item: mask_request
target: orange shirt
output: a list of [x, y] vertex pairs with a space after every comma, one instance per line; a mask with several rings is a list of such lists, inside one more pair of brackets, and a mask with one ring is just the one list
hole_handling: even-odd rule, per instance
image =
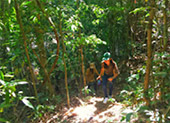
[[86, 78], [87, 82], [94, 82], [95, 80], [95, 74], [99, 75], [99, 74], [96, 68], [93, 68], [92, 71], [89, 67], [86, 72]]
[[113, 59], [110, 58], [109, 60], [106, 60], [102, 62], [101, 70], [100, 75], [101, 76], [103, 76], [105, 72], [106, 75], [114, 75], [115, 77], [114, 73], [115, 75], [116, 73], [116, 77], [118, 73], [119, 75], [119, 71], [117, 65], [113, 60]]

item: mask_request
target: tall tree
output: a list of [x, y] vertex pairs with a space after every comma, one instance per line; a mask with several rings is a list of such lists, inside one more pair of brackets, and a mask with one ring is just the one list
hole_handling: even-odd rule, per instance
[[146, 103], [146, 105], [149, 105], [148, 91], [149, 83], [149, 78], [151, 69], [152, 55], [152, 44], [151, 46], [152, 42], [152, 27], [153, 23], [154, 15], [155, 0], [151, 0], [150, 3], [149, 19], [147, 34], [147, 59], [146, 72], [144, 82], [144, 96]]
[[29, 69], [31, 74], [31, 78], [33, 83], [34, 91], [37, 101], [38, 101], [37, 91], [35, 82], [33, 70], [30, 59], [29, 52], [28, 54], [27, 42], [26, 33], [25, 35], [24, 28], [22, 23], [21, 14], [20, 16], [19, 6], [17, 2], [17, 0], [15, 0], [15, 3], [16, 17], [19, 24], [20, 30], [22, 37], [24, 43], [25, 51], [27, 58], [29, 66]]
[[65, 87], [66, 91], [67, 101], [68, 107], [70, 107], [70, 103], [69, 92], [67, 78], [67, 68], [65, 58], [66, 49], [64, 43], [63, 37], [62, 24], [62, 19], [63, 21], [62, 16], [62, 10], [61, 12], [62, 8], [62, 0], [60, 0], [60, 5], [59, 18], [60, 22], [59, 26], [61, 39], [63, 51], [62, 58], [64, 63], [65, 77]]
[[[45, 81], [48, 80], [49, 84], [50, 85], [52, 84], [50, 83], [49, 79], [52, 72], [56, 67], [55, 67], [59, 57], [59, 53], [60, 45], [59, 38], [57, 32], [56, 27], [50, 16], [48, 14], [44, 9], [40, 1], [38, 0], [36, 0], [36, 2], [38, 6], [48, 21], [52, 28], [57, 42], [57, 45], [56, 58], [53, 64], [52, 65], [52, 66], [48, 73], [48, 77], [45, 78], [43, 83], [47, 82]], [[53, 90], [52, 92], [54, 95], [54, 91], [53, 88], [54, 87], [50, 86], [51, 87], [49, 88]]]
[[[85, 70], [84, 66], [85, 68], [84, 64], [84, 60], [83, 49], [83, 45], [81, 41], [81, 28], [79, 24], [78, 27], [78, 36], [80, 41], [80, 45], [79, 43], [80, 47], [81, 61], [82, 77], [83, 75], [84, 88], [86, 85], [86, 80], [85, 74]], [[77, 1], [77, 9], [79, 9], [79, 2], [82, 2], [78, 0]], [[80, 21], [80, 11], [78, 14], [78, 18]]]

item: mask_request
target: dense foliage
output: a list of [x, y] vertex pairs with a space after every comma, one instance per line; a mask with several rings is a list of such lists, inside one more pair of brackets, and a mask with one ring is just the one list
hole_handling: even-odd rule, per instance
[[[69, 95], [79, 96], [86, 82], [84, 73], [90, 62], [95, 62], [97, 70], [100, 70], [100, 65], [103, 53], [107, 51], [111, 52], [112, 57], [117, 63], [121, 73], [117, 82], [125, 85], [118, 98], [124, 103], [130, 105], [135, 105], [134, 112], [125, 115], [122, 120], [130, 121], [131, 114], [144, 121], [144, 120], [165, 122], [170, 119], [170, 53], [169, 44], [170, 38], [170, 2], [167, 0], [122, 0], [101, 0], [24, 0], [1, 0], [0, 5], [0, 95], [0, 122], [19, 122], [24, 121], [29, 122], [30, 118], [34, 119], [41, 118], [44, 112], [50, 112], [55, 110], [55, 103], [59, 104], [66, 103], [65, 99], [69, 107]], [[151, 115], [148, 119], [143, 117], [148, 114]], [[150, 66], [147, 64], [151, 62]], [[149, 114], [148, 112], [155, 112]], [[149, 78], [147, 81], [147, 75]], [[152, 117], [153, 113], [155, 117]], [[149, 29], [151, 30], [149, 34]]]

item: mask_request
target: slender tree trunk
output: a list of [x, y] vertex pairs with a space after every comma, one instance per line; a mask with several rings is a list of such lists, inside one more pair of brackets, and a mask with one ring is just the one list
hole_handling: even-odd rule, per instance
[[154, 9], [155, 1], [153, 0], [151, 0], [151, 6], [149, 14], [150, 14], [149, 19], [149, 21], [147, 33], [147, 59], [146, 72], [144, 82], [144, 98], [146, 102], [146, 105], [149, 105], [148, 89], [149, 85], [149, 79], [151, 68], [151, 64], [152, 60], [151, 56], [152, 58], [152, 44], [151, 46], [152, 42], [151, 44], [152, 40], [152, 29], [154, 14]]
[[[56, 67], [55, 67], [59, 57], [59, 54], [60, 44], [57, 32], [56, 27], [52, 20], [49, 16], [48, 13], [45, 12], [43, 7], [40, 1], [38, 0], [36, 0], [36, 2], [38, 6], [46, 18], [49, 22], [53, 29], [54, 34], [57, 42], [57, 47], [56, 58], [49, 72], [48, 71], [48, 75], [44, 80], [42, 85], [44, 85], [44, 84], [46, 81], [47, 79], [49, 82], [50, 76], [52, 72]], [[52, 85], [51, 86], [52, 88]]]
[[[61, 39], [63, 50], [62, 58], [64, 63], [65, 77], [65, 87], [66, 91], [67, 101], [68, 107], [70, 107], [70, 103], [69, 92], [68, 86], [67, 75], [67, 68], [65, 59], [65, 55], [66, 49], [64, 43], [63, 37], [62, 26], [62, 18], [61, 11], [62, 7], [60, 7], [59, 15], [60, 25], [59, 26]], [[60, 1], [60, 6], [62, 6], [62, 4], [61, 0]]]
[[32, 68], [30, 59], [27, 47], [27, 41], [26, 43], [27, 40], [26, 35], [25, 35], [23, 26], [20, 14], [19, 10], [19, 6], [17, 2], [17, 0], [15, 0], [15, 5], [16, 15], [17, 21], [18, 21], [21, 33], [24, 43], [25, 50], [28, 62], [29, 66], [30, 70], [29, 68], [31, 74], [32, 82], [33, 82], [34, 92], [37, 100], [38, 102], [37, 91], [34, 77], [33, 69]]
[[35, 25], [35, 29], [37, 40], [37, 47], [38, 45], [39, 55], [41, 57], [38, 57], [38, 56], [35, 51], [35, 50], [32, 49], [34, 54], [35, 54], [44, 72], [45, 76], [44, 80], [47, 80], [48, 82], [47, 84], [48, 90], [50, 93], [50, 95], [54, 95], [55, 93], [54, 89], [51, 82], [50, 77], [48, 74], [48, 72], [46, 68], [47, 58], [44, 44], [43, 37], [43, 30], [36, 26]]
[[[49, 72], [48, 73], [49, 77], [50, 76], [53, 70], [54, 70], [59, 57], [59, 54], [60, 44], [57, 32], [56, 27], [52, 20], [48, 15], [49, 14], [45, 12], [43, 7], [42, 6], [41, 2], [38, 0], [36, 0], [36, 2], [38, 6], [46, 18], [49, 22], [53, 29], [54, 34], [57, 42], [57, 47], [56, 58]], [[47, 79], [48, 78], [45, 78], [43, 83], [45, 83]]]
[[[54, 95], [55, 93], [55, 91], [51, 83], [51, 81], [48, 74], [47, 69], [45, 67], [43, 62], [42, 62], [37, 54], [34, 49], [32, 49], [34, 54], [37, 58], [44, 72], [46, 78], [48, 82], [47, 84], [48, 84], [49, 89], [48, 89], [51, 95]], [[37, 89], [39, 90], [42, 88]]]
[[86, 79], [85, 74], [84, 61], [83, 49], [81, 45], [80, 47], [81, 59], [81, 63], [82, 73], [83, 77], [84, 87], [86, 86]]
[[163, 51], [166, 51], [167, 46], [168, 34], [167, 21], [167, 12], [168, 4], [168, 0], [164, 0], [165, 4], [165, 8], [163, 8], [163, 20], [164, 24], [163, 37], [163, 45], [164, 43], [163, 47]]
[[[83, 77], [84, 87], [86, 86], [86, 79], [85, 74], [84, 61], [83, 50], [83, 46], [84, 45], [80, 44], [80, 49], [81, 59], [81, 63], [82, 73]], [[79, 25], [78, 29], [79, 27], [78, 32], [78, 36], [81, 41], [81, 29]], [[77, 10], [79, 7], [79, 2], [81, 1], [77, 0]], [[78, 16], [79, 18], [79, 15]]]

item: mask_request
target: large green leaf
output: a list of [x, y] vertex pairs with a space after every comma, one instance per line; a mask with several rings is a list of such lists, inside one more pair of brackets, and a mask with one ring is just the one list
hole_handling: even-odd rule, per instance
[[25, 96], [22, 100], [23, 103], [30, 108], [34, 109], [34, 108], [30, 101], [26, 99], [28, 98], [26, 97]]

